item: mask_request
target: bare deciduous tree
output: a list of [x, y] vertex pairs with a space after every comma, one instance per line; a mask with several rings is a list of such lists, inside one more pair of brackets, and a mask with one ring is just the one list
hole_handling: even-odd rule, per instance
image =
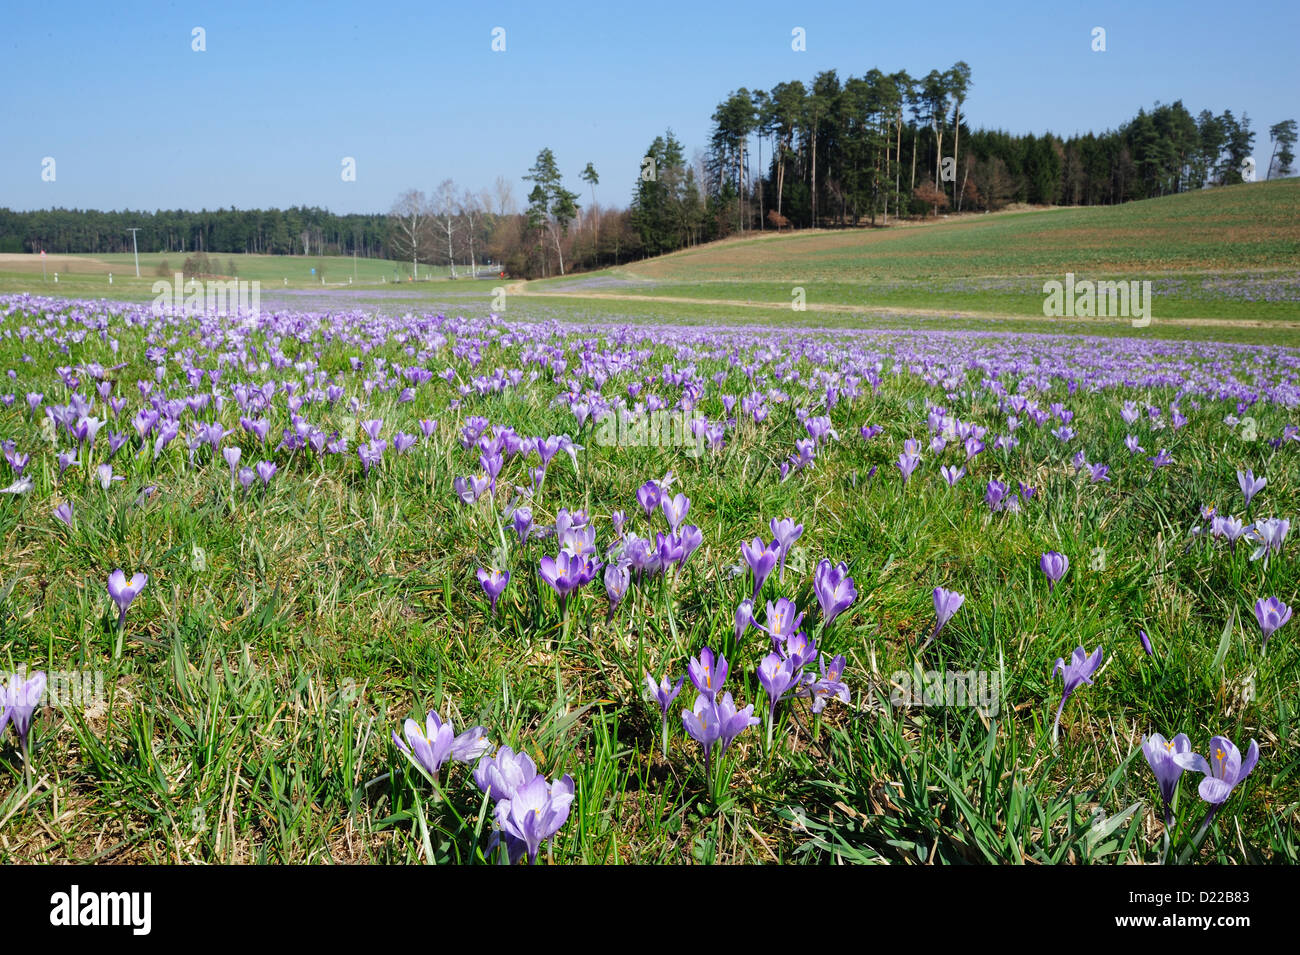
[[454, 237], [459, 211], [459, 200], [454, 182], [450, 179], [444, 179], [438, 186], [432, 201], [433, 220], [437, 223], [440, 238], [445, 235], [447, 254], [451, 277], [455, 279], [454, 248]]
[[462, 194], [459, 200], [459, 208], [460, 214], [464, 221], [462, 229], [467, 241], [468, 255], [472, 278], [477, 276], [477, 265], [475, 253], [475, 236], [483, 211], [479, 196], [467, 188]]
[[495, 197], [497, 216], [514, 215], [517, 211], [517, 207], [515, 202], [512, 184], [505, 176], [497, 175], [493, 189]]
[[392, 241], [395, 250], [404, 256], [410, 255], [413, 266], [413, 277], [418, 279], [418, 264], [421, 252], [427, 250], [430, 238], [429, 233], [430, 210], [427, 198], [421, 190], [410, 190], [397, 198], [388, 215], [393, 223]]

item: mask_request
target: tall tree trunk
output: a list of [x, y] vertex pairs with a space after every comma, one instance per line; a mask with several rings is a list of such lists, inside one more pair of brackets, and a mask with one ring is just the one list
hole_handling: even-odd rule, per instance
[[745, 229], [745, 214], [741, 204], [745, 202], [745, 143], [740, 143], [740, 150], [736, 154], [736, 228], [744, 233]]
[[911, 180], [909, 190], [909, 196], [915, 189], [915, 181], [916, 159], [919, 130], [914, 127], [913, 147], [911, 151]]
[[564, 264], [562, 250], [560, 243], [560, 238], [559, 231], [552, 226], [550, 229], [556, 247], [561, 277], [565, 275]]
[[942, 131], [938, 123], [935, 124], [936, 139], [936, 155], [935, 184], [936, 190], [942, 191], [941, 180], [941, 153]]
[[811, 191], [812, 228], [817, 228], [817, 194], [816, 171], [816, 146], [817, 138], [815, 124], [812, 136]]
[[783, 189], [786, 154], [788, 147], [788, 142], [782, 142], [779, 148], [778, 163], [777, 186], [777, 211], [779, 217], [782, 211]]
[[899, 194], [900, 190], [901, 160], [901, 133], [902, 127], [901, 104], [896, 118], [897, 132], [897, 140], [895, 150], [895, 190], [897, 206], [896, 209], [896, 217], [901, 217], [902, 200]]
[[954, 124], [954, 208], [960, 213], [960, 203], [961, 197], [958, 191], [957, 180], [955, 172], [959, 162], [959, 143], [960, 125], [959, 121], [960, 111], [960, 101], [955, 105]]

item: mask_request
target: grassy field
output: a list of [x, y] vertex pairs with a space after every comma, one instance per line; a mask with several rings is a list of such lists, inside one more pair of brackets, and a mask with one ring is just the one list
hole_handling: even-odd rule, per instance
[[1073, 273], [1079, 278], [1151, 280], [1155, 319], [1300, 320], [1300, 178], [1173, 196], [1115, 207], [1070, 208], [971, 216], [878, 229], [767, 234], [715, 243], [600, 273], [529, 283], [529, 293], [553, 292], [575, 295], [690, 299], [774, 305], [790, 309], [793, 288], [803, 289], [808, 307], [837, 306], [985, 315], [1043, 316], [1043, 283]]
[[[454, 758], [430, 780], [392, 740], [428, 710], [528, 754], [548, 780], [572, 777], [574, 801], [541, 860], [572, 862], [1298, 862], [1297, 624], [1284, 625], [1265, 647], [1253, 610], [1256, 599], [1300, 600], [1295, 541], [1252, 561], [1259, 542], [1212, 537], [1203, 506], [1252, 522], [1295, 516], [1300, 500], [1300, 441], [1295, 440], [1300, 353], [1277, 347], [983, 331], [784, 328], [759, 324], [701, 326], [697, 308], [656, 326], [628, 320], [622, 303], [563, 304], [519, 296], [501, 319], [357, 312], [263, 316], [255, 322], [153, 316], [126, 306], [0, 301], [0, 435], [11, 458], [0, 504], [0, 625], [8, 668], [95, 676], [103, 692], [36, 709], [27, 780], [14, 731], [0, 745], [0, 860], [130, 862], [492, 861], [493, 802]], [[754, 581], [740, 548], [786, 517], [804, 528], [755, 601], [755, 621], [781, 633], [765, 602], [792, 599], [828, 663], [841, 654], [847, 696], [813, 715], [807, 699], [784, 695], [767, 742], [767, 698], [756, 672], [767, 653], [794, 646], [733, 622]], [[636, 573], [612, 614], [600, 574], [562, 601], [541, 576], [541, 560], [565, 547], [614, 566], [633, 557], [633, 538], [679, 540], [664, 510], [643, 511], [636, 490], [671, 473], [702, 543], [684, 565]], [[1183, 734], [1211, 760], [1210, 735], [1259, 744], [1259, 763], [1209, 821], [1191, 770], [1180, 781], [1169, 826], [1140, 743], [1150, 733]], [[710, 763], [683, 728], [681, 710], [700, 707], [689, 679], [669, 710], [666, 756], [660, 705], [646, 697], [645, 673], [677, 680], [708, 646], [731, 662], [726, 688], [760, 720]], [[609, 440], [592, 415], [635, 398], [702, 413], [718, 442], [697, 457], [693, 442]], [[992, 707], [898, 696], [899, 686], [927, 673], [980, 672], [998, 684]], [[847, 564], [857, 596], [829, 624], [814, 580], [820, 560]], [[1102, 666], [1064, 702], [1053, 661], [1101, 646]], [[105, 585], [117, 568], [149, 578], [121, 619]], [[966, 598], [932, 643], [935, 586]], [[495, 434], [504, 451], [494, 489], [465, 492], [457, 481], [486, 476]], [[475, 576], [480, 567], [511, 572], [495, 612]], [[533, 438], [571, 435], [539, 477]], [[971, 426], [989, 429], [974, 457], [958, 436], [933, 449], [931, 439]], [[1039, 567], [1045, 551], [1065, 553], [1071, 567], [1053, 588]], [[907, 438], [919, 440], [921, 465], [905, 482], [896, 462]], [[1247, 508], [1237, 481], [1239, 467], [1268, 479]], [[990, 507], [989, 481], [1003, 481], [1016, 507]], [[533, 528], [523, 540], [512, 523], [519, 507], [531, 508]], [[88, 416], [107, 421], [95, 439], [76, 433]], [[237, 472], [273, 462], [267, 479]], [[951, 487], [940, 465], [966, 471]]]
[[[187, 253], [140, 253], [140, 278], [136, 279], [133, 253], [84, 255], [47, 255], [44, 280], [39, 255], [0, 254], [0, 294], [27, 291], [70, 297], [105, 298], [127, 301], [146, 301], [154, 299], [153, 284], [161, 279], [174, 281], [174, 273], [181, 270]], [[406, 288], [442, 283], [447, 277], [447, 269], [421, 265], [421, 283], [410, 283], [411, 263], [374, 259], [333, 256], [289, 256], [212, 253], [210, 260], [223, 276], [261, 283], [265, 292], [277, 289], [326, 291], [361, 287], [387, 290], [395, 282]], [[169, 268], [166, 275], [157, 274], [163, 263]], [[426, 271], [431, 281], [423, 282]]]
[[[1300, 600], [1295, 542], [1270, 519], [1294, 521], [1300, 501], [1300, 326], [1296, 239], [1300, 182], [1231, 188], [1116, 208], [1015, 213], [896, 228], [734, 240], [613, 271], [540, 282], [381, 283], [394, 264], [362, 261], [350, 287], [352, 259], [235, 256], [237, 277], [264, 283], [260, 316], [151, 315], [154, 255], [130, 278], [129, 256], [65, 261], [57, 287], [26, 262], [0, 261], [0, 290], [96, 299], [0, 298], [0, 670], [46, 673], [61, 691], [36, 707], [27, 753], [11, 725], [0, 742], [0, 862], [496, 862], [500, 796], [480, 791], [471, 754], [429, 772], [402, 753], [428, 710], [526, 755], [572, 804], [540, 859], [555, 862], [1300, 862], [1300, 747], [1293, 718], [1300, 673], [1294, 620], [1264, 641], [1255, 602]], [[1189, 769], [1168, 818], [1142, 740], [1182, 732], [1205, 758], [1258, 741], [1259, 762], [1212, 813]], [[1066, 272], [1152, 279], [1154, 321], [1044, 319], [1041, 283]], [[709, 714], [686, 672], [707, 646], [730, 661], [726, 689], [759, 720], [709, 759], [683, 725], [683, 709]], [[756, 583], [741, 544], [768, 545], [784, 517], [804, 527], [753, 602], [753, 624], [734, 623]], [[844, 692], [815, 714], [808, 698], [778, 691], [769, 741], [762, 670], [803, 674], [835, 698]], [[562, 600], [542, 568], [565, 551], [603, 566]], [[677, 413], [677, 438], [607, 428], [635, 409]], [[1065, 700], [1055, 661], [1100, 647], [1101, 666]], [[844, 563], [854, 597], [833, 619], [819, 562]], [[793, 600], [818, 651], [804, 657], [776, 622]], [[122, 615], [107, 586], [114, 570], [149, 578]], [[646, 674], [686, 682], [665, 716], [646, 689]], [[964, 598], [934, 639], [938, 586]], [[626, 594], [611, 607], [604, 569], [628, 567]], [[1047, 551], [1068, 556], [1069, 570], [1052, 586], [1039, 563]], [[494, 608], [477, 571], [511, 574]], [[961, 686], [964, 673], [994, 686], [978, 707]], [[1248, 503], [1237, 473], [1246, 468], [1267, 481]], [[899, 463], [912, 439], [920, 461], [906, 480]], [[642, 509], [661, 481], [671, 507]], [[669, 514], [676, 493], [690, 500], [677, 528]], [[805, 287], [808, 309], [789, 309], [792, 285]], [[683, 562], [674, 552], [697, 532], [700, 546]]]

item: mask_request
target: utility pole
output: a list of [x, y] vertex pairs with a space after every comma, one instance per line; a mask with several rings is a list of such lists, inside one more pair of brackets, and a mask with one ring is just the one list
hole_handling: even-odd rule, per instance
[[136, 278], [140, 277], [138, 257], [137, 233], [139, 227], [127, 229], [126, 231], [131, 231], [133, 236], [133, 247], [135, 262], [135, 266]]

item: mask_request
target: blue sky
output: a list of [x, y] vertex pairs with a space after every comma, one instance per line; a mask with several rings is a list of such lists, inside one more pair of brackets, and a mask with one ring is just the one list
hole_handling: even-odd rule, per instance
[[[842, 78], [876, 68], [921, 74], [965, 59], [973, 73], [967, 108], [971, 125], [1063, 134], [1114, 127], [1157, 100], [1250, 115], [1261, 169], [1267, 160], [1269, 124], [1300, 116], [1300, 3], [1276, 0], [1237, 7], [1220, 3], [1006, 3], [993, 10], [976, 3], [700, 3], [657, 0], [653, 3], [315, 3], [275, 0], [252, 3], [9, 3], [0, 46], [0, 207], [135, 209], [318, 205], [340, 212], [385, 212], [406, 188], [431, 190], [445, 177], [477, 190], [506, 175], [523, 201], [522, 177], [542, 146], [552, 146], [572, 189], [589, 194], [576, 175], [591, 160], [602, 178], [596, 196], [603, 204], [626, 205], [647, 144], [670, 126], [690, 153], [706, 144], [713, 107], [733, 88], [765, 88], [834, 67]], [[1107, 52], [1091, 50], [1091, 30], [1106, 28]], [[791, 51], [792, 28], [806, 30], [807, 52]], [[356, 182], [341, 179], [342, 157], [356, 158]], [[55, 182], [41, 181], [43, 157], [55, 158]], [[492, 52], [492, 29], [505, 28], [506, 51]], [[192, 51], [192, 28], [205, 30], [206, 51]]]

